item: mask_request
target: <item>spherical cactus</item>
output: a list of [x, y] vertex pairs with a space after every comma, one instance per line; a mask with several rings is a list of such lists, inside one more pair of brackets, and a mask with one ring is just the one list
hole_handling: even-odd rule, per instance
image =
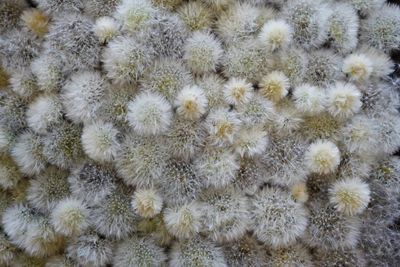
[[164, 266], [167, 258], [162, 248], [158, 247], [153, 240], [144, 238], [133, 237], [126, 240], [119, 244], [113, 262], [117, 266], [125, 267], [134, 266], [147, 266], [149, 267]]
[[134, 194], [134, 196], [132, 200], [132, 205], [136, 213], [140, 215], [141, 217], [148, 218], [154, 217], [155, 215], [159, 214], [163, 206], [163, 200], [159, 193], [155, 190], [151, 188], [149, 189], [138, 189]]
[[207, 104], [207, 99], [202, 89], [197, 86], [190, 86], [192, 87], [187, 86], [182, 89], [178, 94], [174, 104], [177, 108], [177, 113], [184, 118], [190, 120], [194, 120], [198, 119], [206, 112]]
[[253, 227], [255, 236], [261, 241], [275, 248], [278, 248], [282, 246], [287, 246], [294, 243], [296, 239], [303, 234], [307, 226], [307, 211], [301, 204], [296, 202], [289, 193], [277, 188], [265, 188], [255, 195], [251, 202], [251, 217], [254, 224]]
[[336, 145], [329, 141], [324, 141], [320, 140], [310, 145], [305, 155], [305, 163], [311, 172], [321, 173], [322, 174], [326, 174], [332, 172], [336, 169], [340, 162], [340, 152]]

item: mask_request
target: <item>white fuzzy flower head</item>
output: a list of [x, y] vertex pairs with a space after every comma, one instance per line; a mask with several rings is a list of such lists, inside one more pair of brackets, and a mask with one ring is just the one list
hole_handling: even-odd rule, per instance
[[52, 125], [57, 123], [57, 122], [61, 121], [62, 117], [62, 103], [56, 95], [49, 94], [47, 95], [42, 95], [38, 97], [32, 102], [30, 104], [26, 113], [26, 119], [29, 127], [34, 131], [41, 134], [46, 133], [47, 128]]
[[373, 64], [369, 57], [368, 56], [363, 54], [351, 54], [344, 60], [342, 70], [345, 74], [349, 75], [350, 82], [351, 81], [353, 81], [358, 82], [367, 80], [370, 76], [373, 70]]
[[100, 72], [90, 71], [84, 71], [86, 72], [77, 73], [71, 76], [71, 80], [64, 87], [62, 91], [62, 100], [68, 117], [76, 123], [85, 122], [89, 122], [94, 119], [98, 110], [101, 105], [103, 97], [108, 89], [108, 85], [105, 80], [101, 75]]
[[295, 88], [293, 92], [293, 96], [296, 107], [298, 110], [308, 115], [315, 115], [321, 112], [325, 109], [326, 101], [326, 96], [325, 91], [321, 88], [307, 84], [303, 84]]
[[223, 51], [220, 43], [212, 34], [197, 31], [193, 35], [193, 36], [186, 41], [184, 49], [184, 59], [193, 72], [200, 74], [216, 70], [217, 65], [221, 58]]
[[119, 26], [117, 22], [112, 18], [110, 17], [105, 16], [97, 19], [94, 25], [94, 32], [96, 36], [99, 40], [100, 42], [104, 42], [108, 41], [113, 38], [116, 34], [118, 30]]
[[203, 90], [197, 86], [187, 86], [181, 90], [178, 95], [175, 101], [175, 106], [177, 106], [177, 113], [186, 119], [192, 120], [200, 118], [200, 116], [204, 114], [206, 110], [208, 101]]
[[287, 23], [282, 20], [271, 20], [264, 24], [258, 37], [261, 42], [269, 49], [273, 51], [282, 47], [286, 47], [291, 41], [292, 35], [292, 31], [291, 27]]
[[330, 195], [330, 202], [335, 205], [335, 207], [338, 211], [348, 215], [354, 215], [359, 214], [364, 211], [368, 204], [370, 200], [370, 190], [368, 184], [364, 182], [358, 178], [347, 178], [347, 179], [336, 182], [329, 191]]
[[303, 203], [307, 201], [309, 196], [307, 191], [307, 187], [305, 183], [301, 182], [299, 183], [293, 184], [290, 189], [293, 196], [298, 202]]
[[202, 154], [195, 158], [195, 167], [198, 171], [199, 175], [203, 180], [206, 187], [213, 186], [216, 188], [220, 188], [226, 186], [231, 183], [235, 176], [240, 166], [237, 160], [237, 154], [233, 153], [230, 149], [216, 149], [211, 146], [207, 146], [204, 150]]
[[219, 108], [221, 109], [214, 110], [207, 118], [205, 125], [212, 143], [216, 145], [220, 145], [223, 146], [227, 144], [232, 144], [234, 140], [236, 134], [240, 128], [241, 121], [238, 117], [237, 113], [223, 108]]
[[241, 157], [246, 156], [250, 157], [261, 154], [265, 151], [268, 144], [268, 138], [267, 134], [263, 129], [253, 128], [246, 128], [241, 129], [238, 134], [237, 138], [235, 140], [234, 144], [235, 150]]
[[261, 81], [260, 86], [260, 90], [262, 94], [270, 100], [274, 102], [277, 102], [288, 94], [288, 90], [290, 86], [290, 84], [289, 80], [285, 75], [283, 72], [277, 71], [273, 71], [264, 77]]
[[161, 196], [154, 189], [150, 188], [151, 189], [138, 189], [135, 193], [132, 201], [132, 205], [136, 213], [138, 213], [141, 217], [148, 218], [154, 217], [156, 215], [161, 211], [163, 205], [163, 201]]
[[180, 207], [169, 208], [165, 210], [164, 216], [164, 220], [167, 228], [170, 233], [177, 237], [181, 239], [188, 238], [193, 235], [199, 233], [201, 226], [201, 218], [202, 214], [200, 205], [196, 202], [193, 201]]
[[245, 104], [250, 100], [253, 93], [253, 88], [250, 82], [249, 84], [245, 79], [233, 78], [231, 78], [225, 85], [223, 90], [226, 100], [229, 104], [236, 105], [240, 105]]
[[20, 135], [11, 150], [11, 154], [14, 160], [19, 167], [21, 172], [25, 174], [30, 175], [38, 174], [44, 169], [46, 165], [46, 161], [44, 156], [42, 152], [43, 147], [41, 137], [36, 134], [32, 132], [28, 131]]
[[305, 154], [305, 163], [309, 170], [313, 172], [324, 174], [330, 173], [334, 171], [338, 166], [340, 162], [340, 153], [338, 148], [333, 142], [329, 141], [318, 140], [309, 146], [308, 150]]
[[102, 162], [111, 162], [115, 157], [119, 148], [119, 131], [113, 127], [111, 123], [96, 122], [96, 123], [86, 125], [83, 129], [82, 138], [82, 142], [83, 148], [85, 152], [88, 156], [94, 160]]
[[166, 99], [156, 94], [148, 93], [142, 93], [136, 97], [133, 101], [128, 104], [127, 118], [131, 126], [138, 134], [146, 136], [151, 135], [155, 135], [163, 133], [168, 129], [171, 123], [172, 117], [172, 112], [170, 104], [168, 103]]
[[51, 216], [51, 221], [56, 231], [66, 236], [77, 235], [83, 232], [89, 225], [89, 211], [86, 207], [81, 201], [72, 198], [62, 200], [58, 203], [52, 211]]
[[327, 103], [328, 111], [335, 117], [340, 119], [344, 119], [348, 118], [359, 111], [362, 105], [361, 98], [361, 94], [355, 86], [351, 84], [347, 84], [339, 82], [334, 85], [334, 87], [329, 90]]
[[151, 1], [145, 0], [123, 0], [118, 6], [116, 10], [115, 17], [122, 21], [122, 27], [124, 31], [132, 33], [144, 27], [150, 23], [155, 14], [156, 10], [152, 5]]
[[307, 212], [301, 203], [296, 202], [289, 193], [278, 188], [271, 188], [265, 187], [263, 190], [258, 192], [251, 201], [252, 205], [249, 210], [250, 210], [252, 221], [253, 223], [254, 235], [261, 241], [274, 248], [285, 247], [295, 242], [297, 238], [301, 236], [306, 229], [307, 225]]

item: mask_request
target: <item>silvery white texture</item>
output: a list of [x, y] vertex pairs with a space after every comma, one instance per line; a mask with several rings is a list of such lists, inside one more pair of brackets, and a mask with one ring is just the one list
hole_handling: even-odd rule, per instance
[[400, 146], [399, 79], [393, 74], [400, 66], [390, 58], [400, 51], [400, 8], [381, 0], [157, 0], [32, 0], [33, 7], [21, 0], [0, 0], [0, 266], [137, 267], [221, 267], [400, 266], [400, 157], [395, 154]]

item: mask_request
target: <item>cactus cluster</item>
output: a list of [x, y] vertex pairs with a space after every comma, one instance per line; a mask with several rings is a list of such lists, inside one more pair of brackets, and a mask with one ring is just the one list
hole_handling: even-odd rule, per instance
[[382, 0], [32, 0], [0, 0], [0, 266], [92, 267], [115, 267], [264, 266], [400, 266], [400, 157], [394, 155], [400, 146], [399, 82], [393, 73], [398, 64], [390, 56], [400, 50], [400, 8]]

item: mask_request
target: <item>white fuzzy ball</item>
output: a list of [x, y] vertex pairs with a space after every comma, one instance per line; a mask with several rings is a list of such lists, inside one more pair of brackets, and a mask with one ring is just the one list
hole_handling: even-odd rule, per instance
[[273, 71], [267, 75], [261, 80], [260, 85], [260, 91], [265, 97], [274, 102], [276, 102], [280, 100], [288, 94], [288, 90], [290, 86], [290, 84], [289, 80], [282, 71]]
[[310, 145], [305, 155], [305, 163], [309, 170], [313, 172], [324, 174], [331, 173], [336, 169], [340, 162], [340, 153], [338, 148], [333, 142], [329, 141], [319, 140]]
[[293, 32], [289, 24], [282, 20], [271, 20], [264, 24], [258, 37], [261, 42], [270, 50], [273, 51], [277, 49], [282, 47], [286, 47], [291, 41]]
[[89, 225], [89, 211], [86, 207], [81, 201], [74, 199], [64, 199], [59, 202], [52, 211], [51, 216], [51, 221], [56, 231], [66, 236], [77, 235], [83, 232]]
[[114, 17], [122, 21], [122, 29], [127, 32], [132, 33], [150, 24], [155, 14], [156, 10], [152, 5], [151, 1], [145, 0], [123, 0], [117, 7]]
[[268, 138], [267, 134], [263, 129], [257, 128], [242, 128], [239, 132], [237, 138], [235, 139], [234, 146], [236, 152], [242, 157], [246, 156], [251, 157], [256, 155], [260, 155], [266, 150], [268, 143]]
[[28, 125], [31, 129], [37, 133], [42, 133], [40, 134], [46, 133], [47, 128], [51, 125], [61, 121], [62, 117], [62, 103], [56, 95], [49, 94], [39, 96], [30, 104], [26, 113], [26, 118]]
[[200, 116], [204, 114], [206, 110], [208, 101], [203, 90], [197, 86], [187, 86], [180, 91], [175, 101], [175, 106], [177, 106], [177, 113], [186, 119], [194, 120], [200, 118]]
[[348, 118], [359, 111], [362, 105], [361, 98], [361, 94], [359, 90], [355, 86], [351, 84], [346, 84], [341, 82], [337, 82], [328, 92], [328, 96], [327, 103], [328, 111], [334, 116], [340, 119], [344, 119]]
[[345, 74], [349, 75], [349, 77], [350, 81], [354, 81], [358, 82], [367, 80], [370, 76], [373, 70], [373, 62], [366, 55], [362, 54], [351, 54], [344, 60], [342, 70]]
[[85, 152], [88, 156], [94, 160], [102, 162], [111, 162], [115, 157], [119, 148], [119, 131], [113, 127], [111, 123], [96, 122], [96, 123], [86, 125], [83, 129], [82, 138], [82, 142], [83, 148]]
[[200, 74], [208, 72], [215, 71], [223, 53], [222, 49], [221, 44], [212, 34], [198, 31], [193, 34], [193, 36], [186, 41], [184, 49], [184, 60], [194, 73], [198, 73]]
[[308, 115], [315, 115], [321, 112], [325, 109], [326, 101], [326, 97], [325, 90], [321, 88], [307, 84], [303, 84], [295, 88], [293, 92], [293, 96], [296, 107], [298, 110]]
[[249, 84], [245, 79], [235, 78], [231, 78], [225, 85], [223, 90], [226, 101], [230, 104], [235, 105], [240, 105], [245, 104], [250, 101], [251, 97], [253, 94], [253, 88], [250, 82]]
[[118, 23], [114, 19], [110, 17], [105, 16], [97, 19], [94, 25], [94, 32], [96, 36], [99, 40], [101, 42], [105, 42], [111, 39], [115, 36], [117, 32], [119, 27]]
[[135, 99], [128, 104], [127, 118], [131, 127], [135, 130], [138, 134], [147, 136], [150, 135], [157, 135], [165, 132], [169, 127], [171, 123], [172, 119], [172, 112], [170, 104], [168, 103], [166, 99], [156, 94], [148, 93], [143, 93], [138, 95]]
[[136, 213], [145, 218], [150, 218], [158, 214], [161, 210], [163, 205], [163, 201], [161, 196], [154, 189], [150, 188], [151, 189], [138, 189], [135, 193], [132, 201], [132, 205]]
[[169, 208], [165, 210], [164, 216], [164, 220], [167, 228], [170, 233], [177, 237], [182, 239], [187, 238], [199, 232], [201, 227], [201, 218], [202, 214], [200, 205], [196, 202], [192, 202], [188, 204], [185, 204], [181, 207]]
[[237, 113], [232, 111], [228, 111], [227, 109], [223, 108], [219, 108], [210, 113], [207, 118], [205, 123], [205, 127], [209, 135], [209, 139], [213, 145], [218, 145], [222, 146], [232, 144], [234, 140], [235, 135], [236, 135], [240, 128], [241, 122]]
[[353, 215], [358, 214], [364, 211], [368, 204], [370, 200], [370, 190], [368, 184], [364, 182], [358, 178], [348, 178], [343, 180], [335, 182], [329, 191], [330, 196], [329, 197], [331, 203], [334, 204], [336, 209], [340, 212], [342, 212], [348, 215]]

